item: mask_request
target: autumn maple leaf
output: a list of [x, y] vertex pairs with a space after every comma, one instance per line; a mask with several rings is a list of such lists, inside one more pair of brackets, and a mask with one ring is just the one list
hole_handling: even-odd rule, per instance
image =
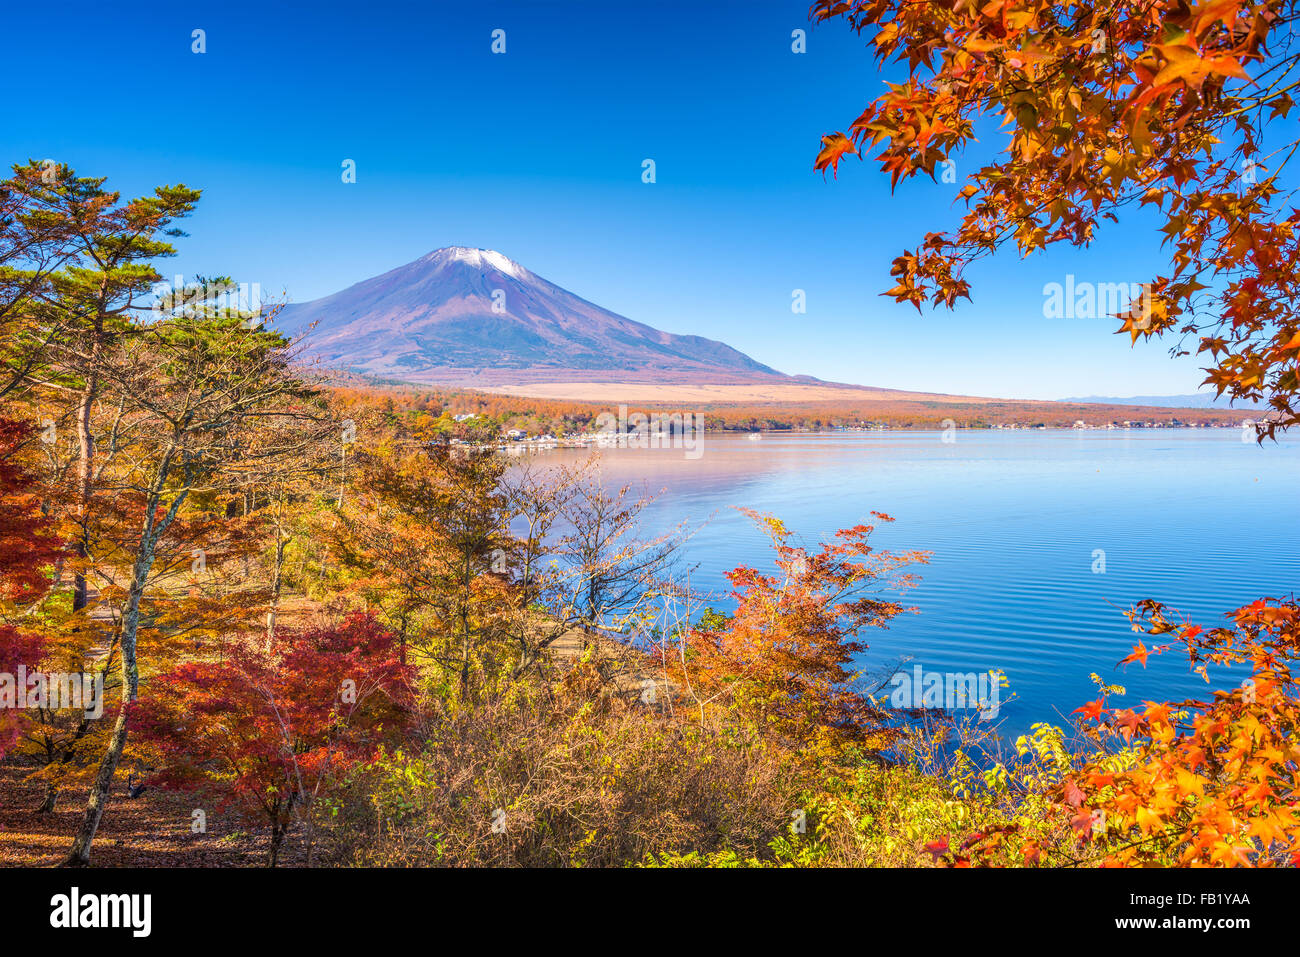
[[1141, 640], [1134, 648], [1133, 653], [1123, 659], [1119, 664], [1123, 665], [1135, 660], [1140, 662], [1145, 669], [1149, 653], [1149, 651]]
[[1104, 711], [1102, 700], [1096, 700], [1076, 709], [1071, 713], [1082, 713], [1087, 720], [1099, 720]]
[[857, 155], [858, 151], [850, 139], [842, 133], [837, 132], [822, 137], [822, 148], [815, 161], [814, 168], [824, 174], [828, 166], [832, 171], [836, 179], [839, 161], [846, 155]]

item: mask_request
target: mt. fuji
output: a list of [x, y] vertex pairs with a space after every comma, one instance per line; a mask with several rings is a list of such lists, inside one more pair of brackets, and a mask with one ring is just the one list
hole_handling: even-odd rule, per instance
[[496, 251], [450, 246], [321, 299], [282, 307], [276, 327], [292, 336], [303, 335], [304, 353], [324, 366], [363, 374], [448, 385], [496, 385], [559, 380], [729, 384], [796, 381], [720, 342], [698, 336], [669, 334], [607, 311], [555, 285]]

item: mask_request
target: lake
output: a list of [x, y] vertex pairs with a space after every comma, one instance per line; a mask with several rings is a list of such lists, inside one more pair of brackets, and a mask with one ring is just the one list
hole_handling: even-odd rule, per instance
[[[736, 434], [707, 434], [698, 458], [677, 449], [605, 449], [600, 453], [603, 482], [615, 487], [630, 481], [664, 493], [645, 513], [647, 534], [664, 531], [684, 519], [699, 527], [686, 548], [695, 586], [716, 593], [715, 607], [730, 608], [724, 571], [741, 563], [771, 570], [771, 553], [763, 536], [733, 505], [776, 514], [809, 546], [882, 510], [897, 520], [879, 527], [873, 543], [889, 550], [931, 550], [931, 563], [916, 569], [923, 581], [905, 596], [920, 614], [899, 616], [888, 630], [870, 629], [865, 669], [889, 675], [904, 661], [906, 671], [969, 673], [1000, 669], [1008, 678], [998, 719], [1003, 735], [1021, 734], [1035, 721], [1054, 721], [1096, 696], [1089, 672], [1128, 688], [1123, 703], [1204, 695], [1207, 687], [1178, 650], [1115, 671], [1137, 640], [1122, 612], [1143, 597], [1157, 598], [1207, 628], [1222, 623], [1224, 614], [1257, 598], [1291, 596], [1300, 580], [1300, 442], [1244, 443], [1236, 430], [1138, 430], [1127, 431], [959, 431], [946, 443], [939, 432], [764, 433], [758, 441]], [[578, 461], [590, 453], [560, 449], [544, 454], [543, 461]]]

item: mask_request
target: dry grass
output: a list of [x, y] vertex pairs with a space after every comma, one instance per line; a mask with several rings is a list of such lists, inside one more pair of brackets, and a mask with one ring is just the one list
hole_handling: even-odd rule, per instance
[[982, 404], [1009, 400], [934, 394], [852, 386], [772, 383], [740, 384], [696, 384], [605, 382], [537, 382], [526, 384], [476, 387], [478, 391], [513, 396], [595, 402], [671, 404], [675, 403], [708, 404], [740, 404], [763, 403], [792, 404], [830, 402], [939, 401]]

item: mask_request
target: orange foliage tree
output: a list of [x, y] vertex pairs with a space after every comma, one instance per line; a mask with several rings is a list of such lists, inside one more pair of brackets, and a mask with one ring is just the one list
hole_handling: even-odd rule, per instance
[[[792, 543], [792, 534], [779, 519], [742, 509], [770, 539], [779, 573], [771, 576], [746, 566], [728, 572], [737, 604], [735, 615], [715, 625], [686, 632], [676, 683], [686, 689], [704, 716], [713, 702], [733, 705], [752, 718], [760, 729], [809, 752], [855, 743], [871, 743], [880, 733], [884, 715], [861, 682], [855, 664], [868, 647], [860, 635], [866, 628], [882, 628], [908, 608], [878, 591], [901, 592], [916, 581], [902, 569], [928, 560], [928, 554], [915, 551], [897, 554], [875, 549], [868, 541], [876, 526], [862, 525], [838, 531], [834, 539], [813, 552]], [[879, 521], [894, 521], [884, 513], [872, 512]]]
[[505, 576], [491, 573], [511, 546], [504, 497], [497, 487], [505, 465], [496, 457], [438, 447], [413, 452], [385, 447], [358, 452], [357, 486], [320, 534], [348, 579], [340, 585], [363, 600], [366, 609], [376, 608], [398, 635], [402, 661], [410, 647], [422, 662], [431, 662], [457, 683], [460, 693], [468, 693], [477, 667], [505, 655], [511, 596]]

